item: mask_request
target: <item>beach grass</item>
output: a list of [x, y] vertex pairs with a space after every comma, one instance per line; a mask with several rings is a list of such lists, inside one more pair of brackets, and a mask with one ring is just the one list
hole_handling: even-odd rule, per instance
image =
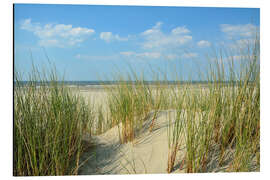
[[137, 79], [131, 83], [131, 81], [123, 81], [123, 83], [120, 83], [113, 88], [108, 90], [109, 98], [109, 106], [111, 117], [111, 122], [112, 126], [122, 124], [121, 134], [121, 138], [122, 144], [133, 140], [135, 136], [135, 130], [142, 127], [144, 119], [146, 118], [152, 107], [154, 103], [153, 100], [153, 93], [149, 86], [146, 85], [141, 81]]
[[[259, 40], [247, 47], [247, 51], [242, 52], [243, 61], [239, 61], [230, 56], [226, 58], [222, 53], [214, 59], [209, 59], [209, 67], [205, 74], [198, 73], [206, 79], [204, 84], [194, 84], [190, 81], [171, 84], [165, 77], [161, 80], [156, 79], [154, 84], [148, 85], [143, 77], [139, 77], [134, 71], [125, 75], [116, 76], [116, 85], [106, 87], [108, 104], [103, 104], [98, 107], [95, 116], [92, 110], [94, 107], [88, 105], [83, 98], [73, 94], [58, 80], [54, 72], [49, 73], [49, 77], [38, 72], [34, 69], [33, 73], [30, 77], [27, 85], [21, 84], [20, 76], [16, 74], [14, 90], [14, 175], [58, 175], [77, 174], [81, 155], [83, 151], [82, 135], [85, 133], [98, 135], [115, 126], [119, 126], [119, 136], [122, 144], [132, 142], [136, 137], [138, 130], [142, 129], [146, 122], [150, 117], [149, 133], [155, 130], [155, 123], [161, 110], [174, 110], [175, 114], [168, 117], [169, 124], [168, 131], [168, 150], [167, 172], [172, 173], [178, 163], [185, 173], [212, 172], [244, 172], [260, 170], [260, 57]], [[176, 155], [185, 152], [180, 158]], [[107, 114], [104, 109], [109, 109]]]
[[28, 84], [22, 84], [21, 77], [16, 71], [14, 86], [14, 167], [13, 172], [15, 176], [32, 176], [55, 175], [70, 175], [77, 174], [79, 165], [79, 160], [80, 156], [83, 151], [82, 136], [83, 132], [91, 129], [92, 118], [91, 111], [86, 104], [83, 99], [70, 93], [57, 78], [55, 72], [50, 72], [46, 74], [38, 72], [36, 68], [33, 68], [33, 72], [29, 75]]
[[[217, 171], [222, 168], [230, 172], [245, 172], [259, 170], [260, 128], [260, 81], [259, 54], [258, 41], [249, 48], [250, 52], [248, 56], [245, 53], [246, 60], [241, 63], [240, 69], [237, 73], [232, 62], [236, 59], [231, 59], [231, 61], [227, 61], [229, 68], [230, 77], [226, 76], [225, 66], [223, 59], [216, 59], [215, 63], [211, 64], [208, 76], [208, 91], [204, 93], [201, 87], [199, 92], [195, 92], [188, 88], [185, 104], [185, 118], [181, 118], [184, 123], [184, 127], [186, 154], [181, 161], [185, 163], [185, 169], [187, 173]], [[182, 141], [175, 141], [180, 135], [176, 133], [169, 137], [172, 142], [174, 142], [169, 155], [168, 172], [172, 169], [173, 162], [175, 158], [175, 150]], [[212, 158], [217, 158], [218, 162], [215, 169], [211, 168], [213, 165]], [[182, 126], [178, 126], [178, 122], [176, 117], [175, 127], [177, 132], [181, 131]], [[183, 100], [178, 100], [181, 105]], [[181, 117], [178, 113], [177, 117]]]

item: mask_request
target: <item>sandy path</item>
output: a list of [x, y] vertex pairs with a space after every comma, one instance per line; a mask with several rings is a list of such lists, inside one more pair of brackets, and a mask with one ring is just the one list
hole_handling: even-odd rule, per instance
[[83, 155], [82, 161], [90, 158], [79, 170], [79, 174], [83, 175], [96, 174], [110, 174], [149, 173], [166, 173], [167, 166], [168, 152], [168, 135], [167, 137], [168, 129], [168, 114], [175, 114], [175, 111], [161, 111], [156, 121], [155, 126], [152, 132], [149, 132], [149, 126], [151, 122], [151, 117], [145, 122], [144, 126], [145, 127], [138, 132], [134, 141], [126, 144], [120, 144], [119, 141], [118, 128], [117, 126], [102, 134], [98, 136], [93, 137], [94, 143], [96, 144], [95, 148], [91, 148], [91, 150]]

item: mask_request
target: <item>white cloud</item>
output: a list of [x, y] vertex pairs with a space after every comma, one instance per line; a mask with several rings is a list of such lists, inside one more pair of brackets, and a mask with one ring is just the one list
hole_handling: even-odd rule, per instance
[[157, 52], [148, 52], [138, 53], [130, 51], [126, 51], [128, 52], [121, 52], [119, 53], [123, 56], [130, 57], [142, 58], [145, 59], [143, 58], [150, 59], [157, 59], [161, 57], [161, 53]]
[[183, 34], [190, 33], [190, 29], [189, 31], [184, 25], [183, 27], [179, 27], [175, 28], [171, 31], [173, 35], [174, 34]]
[[198, 54], [196, 53], [184, 53], [184, 55], [183, 53], [181, 57], [186, 59], [190, 58], [194, 58], [198, 57]]
[[179, 58], [179, 56], [175, 54], [167, 54], [169, 55], [165, 55], [165, 59], [169, 59], [170, 60]]
[[113, 36], [111, 32], [101, 32], [100, 34], [100, 38], [106, 41], [107, 42], [111, 41], [112, 38], [113, 40]]
[[153, 52], [145, 52], [139, 53], [131, 51], [128, 51], [124, 52], [120, 52], [120, 55], [126, 57], [131, 57], [141, 59], [160, 59], [169, 60], [182, 59], [180, 58], [187, 59], [194, 58], [198, 57], [198, 54], [193, 52], [194, 53], [185, 53], [180, 55], [176, 54], [167, 53]]
[[126, 56], [131, 56], [135, 54], [135, 53], [131, 51], [128, 51], [124, 52], [120, 52], [121, 55]]
[[205, 40], [200, 40], [202, 41], [197, 42], [197, 46], [201, 48], [208, 47], [212, 44], [210, 42]]
[[157, 59], [161, 57], [161, 53], [157, 52], [146, 52], [138, 53], [131, 51], [126, 51], [124, 52], [120, 52], [119, 54], [109, 55], [93, 55], [79, 54], [75, 55], [76, 60], [77, 59], [84, 60], [118, 60], [124, 57], [130, 58], [141, 59]]
[[114, 35], [112, 32], [101, 32], [100, 34], [100, 38], [105, 41], [107, 42], [116, 41], [128, 41], [129, 38], [127, 37], [121, 37], [117, 34]]
[[75, 55], [75, 58], [81, 60], [85, 60], [102, 61], [113, 60], [117, 60], [119, 59], [119, 55], [90, 55], [82, 54], [79, 54]]
[[174, 29], [168, 34], [163, 33], [161, 30], [162, 22], [157, 22], [155, 26], [152, 27], [152, 28], [145, 31], [141, 34], [145, 39], [145, 40], [142, 45], [143, 48], [146, 49], [164, 49], [178, 47], [187, 43], [191, 41], [193, 36], [189, 35], [186, 34], [191, 32], [184, 26], [182, 27], [177, 27]]
[[160, 29], [163, 23], [161, 22], [157, 22], [155, 26], [154, 26], [150, 29], [147, 30], [142, 33], [142, 35], [148, 36], [160, 34], [161, 33]]
[[93, 29], [78, 27], [73, 27], [72, 25], [58, 24], [46, 24], [43, 26], [39, 23], [32, 23], [31, 19], [26, 19], [21, 22], [20, 27], [21, 29], [32, 32], [39, 38], [39, 45], [46, 46], [64, 47], [77, 45], [82, 42], [86, 40], [87, 37], [91, 35], [95, 32]]
[[140, 53], [136, 54], [137, 57], [146, 58], [156, 59], [161, 57], [161, 54], [158, 52], [143, 52], [145, 53]]
[[254, 36], [255, 33], [259, 30], [258, 27], [252, 24], [238, 25], [222, 24], [220, 26], [222, 32], [224, 32], [229, 38], [238, 37], [250, 37]]

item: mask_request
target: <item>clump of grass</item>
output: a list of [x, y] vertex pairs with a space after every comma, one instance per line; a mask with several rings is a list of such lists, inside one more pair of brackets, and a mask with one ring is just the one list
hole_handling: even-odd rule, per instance
[[[259, 154], [260, 109], [259, 104], [260, 104], [259, 65], [259, 53], [258, 44], [255, 44], [253, 48], [245, 60], [240, 66], [239, 72], [236, 71], [233, 62], [229, 61], [227, 67], [229, 66], [229, 72], [226, 73], [225, 65], [223, 60], [217, 60], [215, 65], [211, 67], [210, 73], [208, 77], [208, 87], [209, 91], [206, 96], [208, 103], [207, 108], [194, 105], [200, 100], [195, 98], [188, 102], [189, 111], [187, 111], [187, 121], [186, 125], [187, 133], [187, 138], [186, 142], [187, 150], [187, 167], [186, 172], [207, 172], [206, 166], [209, 159], [209, 154], [214, 146], [219, 148], [215, 150], [218, 155], [218, 166], [221, 167], [225, 165], [229, 166], [226, 171], [248, 171], [252, 170], [252, 162], [257, 153]], [[195, 112], [204, 112], [199, 120], [195, 120]], [[228, 158], [228, 151], [230, 151], [233, 157], [229, 162], [224, 163]], [[200, 92], [199, 97], [204, 95]], [[195, 125], [199, 122], [199, 126]], [[230, 75], [228, 79], [228, 74]]]
[[[260, 61], [259, 41], [255, 40], [254, 44], [249, 44], [240, 50], [246, 49], [242, 53], [243, 60], [239, 62], [232, 57], [226, 58], [221, 54], [214, 62], [210, 62], [210, 67], [207, 76], [207, 83], [203, 88], [199, 87], [199, 91], [192, 89], [192, 84], [186, 83], [184, 101], [180, 98], [182, 95], [181, 87], [177, 87], [178, 91], [174, 91], [171, 96], [176, 97], [172, 105], [173, 109], [177, 109], [176, 123], [169, 127], [169, 148], [167, 172], [171, 172], [173, 168], [177, 152], [178, 146], [185, 146], [186, 152], [180, 161], [181, 167], [183, 167], [187, 173], [202, 172], [207, 172], [215, 170], [224, 169], [231, 172], [258, 170], [260, 165], [260, 76], [259, 59]], [[180, 127], [179, 123], [179, 114], [181, 108], [184, 113]], [[180, 138], [184, 134], [185, 140]], [[216, 158], [218, 163], [213, 163]]]
[[122, 124], [122, 129], [120, 135], [122, 144], [133, 140], [135, 136], [135, 130], [141, 128], [144, 122], [148, 116], [151, 110], [153, 110], [153, 116], [149, 130], [151, 131], [154, 125], [154, 122], [157, 117], [157, 114], [161, 107], [162, 101], [164, 98], [162, 92], [158, 88], [154, 90], [148, 85], [145, 82], [143, 78], [140, 78], [133, 72], [132, 76], [129, 74], [127, 80], [122, 77], [118, 78], [120, 80], [118, 84], [113, 87], [108, 89], [109, 97], [108, 99], [111, 116], [111, 125], [117, 125]]
[[29, 77], [27, 85], [23, 84], [21, 76], [17, 73], [15, 74], [14, 87], [14, 165], [13, 174], [16, 176], [31, 176], [54, 175], [66, 175], [77, 174], [79, 166], [79, 161], [81, 153], [83, 152], [82, 137], [83, 132], [91, 129], [92, 118], [91, 111], [82, 99], [72, 94], [62, 83], [57, 80], [56, 73], [52, 72], [48, 74], [42, 74], [34, 68], [32, 73]]
[[97, 117], [97, 121], [96, 130], [95, 134], [99, 134], [103, 133], [106, 125], [105, 118], [103, 112], [101, 104], [98, 108]]
[[168, 137], [169, 148], [168, 161], [167, 172], [170, 173], [171, 173], [174, 167], [176, 156], [176, 154], [179, 149], [180, 145], [181, 145], [184, 143], [182, 142], [183, 138], [184, 124], [183, 120], [185, 117], [185, 113], [183, 110], [183, 106], [185, 99], [186, 93], [185, 89], [181, 92], [177, 92], [181, 94], [182, 94], [180, 98], [175, 97], [177, 100], [176, 113], [175, 120], [173, 123], [171, 120], [171, 116], [169, 113], [169, 118]]
[[[122, 143], [124, 143], [128, 141], [131, 141], [134, 137], [134, 111], [133, 107], [132, 107], [134, 103], [133, 92], [132, 87], [127, 84], [125, 85], [117, 85], [116, 90], [112, 91], [111, 97], [109, 102], [110, 106], [108, 106], [112, 109], [110, 109], [112, 116], [112, 124], [117, 125], [119, 125], [119, 123], [122, 123], [121, 138]], [[120, 94], [118, 94], [114, 93], [116, 92]]]
[[[147, 106], [144, 106], [143, 102], [148, 100], [143, 98], [138, 92], [145, 89], [139, 89], [140, 87], [139, 86], [137, 90], [132, 84], [126, 83], [124, 84], [120, 84], [112, 91], [110, 91], [109, 104], [111, 114], [112, 118], [112, 124], [114, 125], [118, 125], [122, 122], [121, 139], [122, 143], [123, 143], [134, 140], [135, 132], [136, 127], [142, 125], [142, 116], [147, 113]], [[145, 98], [149, 98], [147, 94]]]

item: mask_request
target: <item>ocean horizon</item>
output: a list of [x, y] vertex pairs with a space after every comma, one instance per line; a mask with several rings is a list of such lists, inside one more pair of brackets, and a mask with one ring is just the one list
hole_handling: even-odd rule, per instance
[[[68, 86], [82, 86], [101, 85], [116, 85], [124, 83], [131, 84], [136, 84], [136, 81], [56, 81], [57, 83], [62, 84]], [[155, 85], [159, 84], [166, 85], [187, 84], [208, 84], [212, 82], [208, 81], [169, 81], [166, 80], [162, 81], [143, 81], [144, 84], [149, 85]], [[34, 85], [40, 86], [41, 84], [43, 85], [52, 83], [52, 81], [42, 81], [44, 82], [38, 81], [17, 81], [19, 82], [14, 81], [14, 86], [16, 86], [16, 83], [20, 83], [22, 86], [26, 86], [31, 84]], [[218, 83], [227, 84], [228, 86], [228, 84], [232, 85], [233, 84], [237, 84], [237, 81], [223, 81]]]

